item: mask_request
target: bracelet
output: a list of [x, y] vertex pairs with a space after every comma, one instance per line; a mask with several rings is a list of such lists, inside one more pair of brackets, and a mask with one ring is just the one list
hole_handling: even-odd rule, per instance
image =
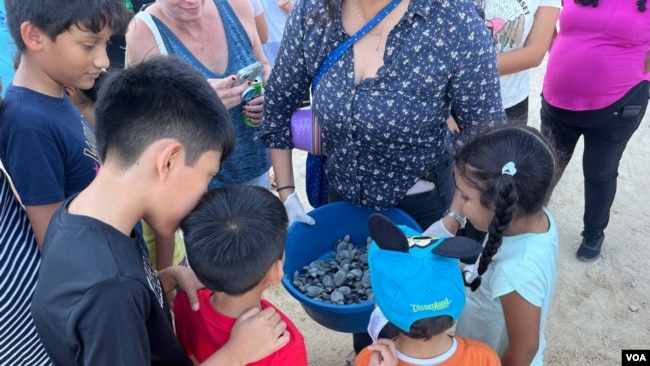
[[286, 185], [288, 186], [284, 186], [276, 188], [276, 192], [278, 192], [285, 189], [294, 189], [295, 191], [295, 186], [293, 185]]
[[454, 219], [458, 222], [459, 226], [459, 229], [464, 229], [466, 225], [467, 221], [467, 219], [456, 212], [449, 209], [445, 211], [444, 216], [448, 216]]

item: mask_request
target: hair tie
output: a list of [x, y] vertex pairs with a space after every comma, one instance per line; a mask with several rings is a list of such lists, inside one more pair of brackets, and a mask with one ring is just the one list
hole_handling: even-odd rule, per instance
[[506, 163], [502, 168], [502, 175], [505, 174], [512, 176], [514, 176], [517, 172], [517, 170], [515, 166], [515, 163], [511, 161], [511, 162]]

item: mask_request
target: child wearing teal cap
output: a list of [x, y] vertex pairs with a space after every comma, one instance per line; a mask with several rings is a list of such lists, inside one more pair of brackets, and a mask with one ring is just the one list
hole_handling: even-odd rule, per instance
[[[449, 335], [445, 332], [453, 326], [465, 304], [465, 289], [457, 258], [477, 255], [482, 249], [479, 243], [464, 237], [442, 239], [426, 237], [407, 227], [398, 227], [382, 215], [372, 215], [368, 224], [372, 240], [368, 255], [372, 288], [377, 307], [371, 318], [369, 330], [376, 342], [361, 351], [355, 361], [355, 366], [382, 365], [412, 366], [417, 365], [456, 365], [489, 366], [501, 364], [496, 353], [485, 344], [474, 340]], [[386, 322], [397, 328], [398, 336], [392, 340], [382, 339], [376, 340], [376, 335]]]

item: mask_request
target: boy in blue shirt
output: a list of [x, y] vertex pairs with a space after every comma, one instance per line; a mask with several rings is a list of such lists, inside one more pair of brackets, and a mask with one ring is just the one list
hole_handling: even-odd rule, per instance
[[41, 248], [47, 226], [53, 213], [65, 199], [81, 191], [92, 181], [99, 167], [93, 130], [64, 92], [64, 85], [82, 89], [90, 89], [102, 70], [110, 66], [105, 47], [112, 32], [122, 32], [128, 22], [129, 15], [122, 0], [94, 0], [86, 1], [54, 0], [5, 0], [8, 27], [20, 56], [20, 62], [11, 85], [7, 86], [4, 105], [0, 113], [0, 156], [14, 182], [23, 202], [37, 242]]

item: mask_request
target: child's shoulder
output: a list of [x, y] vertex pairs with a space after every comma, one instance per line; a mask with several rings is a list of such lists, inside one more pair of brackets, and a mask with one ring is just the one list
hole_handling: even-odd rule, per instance
[[76, 120], [81, 121], [81, 113], [76, 110], [73, 103], [65, 96], [58, 98], [49, 96], [38, 92], [28, 88], [15, 86], [12, 85], [7, 88], [3, 107], [0, 113], [0, 120], [3, 127], [8, 127], [33, 128], [41, 130], [49, 126], [58, 126], [60, 120]]
[[454, 363], [454, 365], [490, 366], [495, 365], [502, 365], [496, 352], [485, 343], [475, 340], [463, 337], [455, 336], [454, 338], [458, 341], [458, 347], [454, 359], [458, 356], [463, 357], [458, 359], [459, 363]]

